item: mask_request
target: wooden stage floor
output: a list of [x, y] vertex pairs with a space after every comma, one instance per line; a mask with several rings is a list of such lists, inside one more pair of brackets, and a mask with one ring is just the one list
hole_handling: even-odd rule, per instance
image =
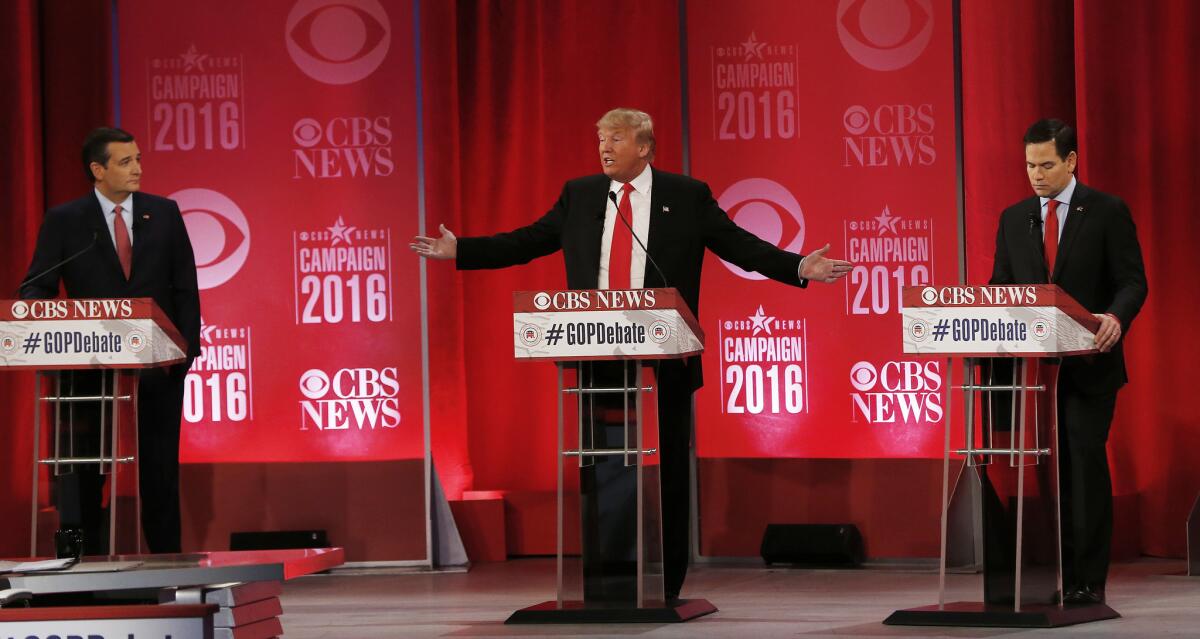
[[[359, 574], [316, 575], [286, 582], [282, 598], [286, 639], [358, 639], [432, 637], [575, 637], [720, 638], [753, 639], [784, 637], [818, 638], [939, 637], [989, 638], [1062, 637], [1200, 637], [1200, 578], [1183, 577], [1184, 561], [1147, 559], [1114, 565], [1108, 588], [1108, 604], [1124, 616], [1120, 619], [1047, 630], [883, 626], [881, 621], [896, 609], [937, 604], [937, 575], [923, 567], [892, 566], [857, 570], [818, 570], [766, 567], [752, 563], [702, 565], [691, 569], [683, 595], [708, 598], [720, 612], [682, 624], [647, 624], [547, 626], [506, 626], [502, 623], [514, 610], [553, 598], [554, 562], [549, 559], [527, 559], [476, 565], [467, 573], [407, 573], [366, 569]], [[948, 576], [949, 601], [977, 600], [982, 596], [980, 575], [959, 574]]]

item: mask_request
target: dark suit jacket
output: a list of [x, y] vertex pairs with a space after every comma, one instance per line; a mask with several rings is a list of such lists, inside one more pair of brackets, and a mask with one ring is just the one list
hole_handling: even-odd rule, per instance
[[[1146, 297], [1148, 290], [1141, 251], [1129, 209], [1120, 198], [1090, 188], [1077, 181], [1060, 241], [1051, 282], [1059, 286], [1092, 313], [1113, 313], [1120, 321], [1123, 334], [1128, 332]], [[1032, 220], [1040, 220], [1040, 199], [1035, 196], [1011, 206], [1001, 214], [991, 284], [1011, 284], [1046, 283], [1048, 279], [1043, 256], [1042, 227]], [[1124, 360], [1122, 338], [1109, 353], [1091, 356], [1064, 358], [1059, 379], [1084, 393], [1114, 392], [1128, 381]]]
[[200, 304], [193, 250], [177, 204], [170, 199], [139, 192], [133, 194], [132, 257], [130, 280], [125, 279], [100, 203], [93, 192], [82, 198], [50, 209], [43, 220], [33, 258], [25, 279], [35, 276], [96, 241], [91, 248], [74, 260], [23, 286], [20, 293], [23, 298], [52, 298], [58, 296], [60, 278], [69, 298], [152, 297], [176, 326], [187, 343], [187, 355], [193, 358], [199, 355]]
[[[701, 181], [651, 168], [653, 172], [647, 251], [667, 281], [647, 262], [644, 283], [647, 288], [670, 286], [677, 289], [695, 315], [699, 316], [700, 279], [705, 249], [710, 249], [720, 257], [748, 271], [757, 271], [774, 280], [797, 286], [804, 286], [797, 273], [802, 256], [784, 251], [737, 226], [717, 204], [708, 186]], [[598, 283], [604, 217], [611, 180], [602, 173], [567, 181], [555, 205], [537, 221], [512, 231], [487, 237], [464, 237], [458, 239], [456, 263], [459, 269], [500, 268], [523, 263], [562, 250], [566, 268], [568, 287], [572, 289], [595, 289]], [[701, 385], [702, 378], [698, 358], [687, 366], [693, 390]]]

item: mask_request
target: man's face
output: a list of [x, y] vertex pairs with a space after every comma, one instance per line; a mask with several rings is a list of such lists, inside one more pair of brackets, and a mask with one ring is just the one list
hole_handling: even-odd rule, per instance
[[140, 190], [141, 166], [141, 154], [135, 142], [110, 142], [107, 146], [109, 157], [107, 164], [103, 165], [93, 161], [91, 168], [96, 181], [96, 186], [105, 196], [114, 201], [122, 201], [129, 194]]
[[1051, 198], [1057, 195], [1070, 183], [1077, 159], [1076, 153], [1072, 151], [1065, 159], [1058, 156], [1054, 141], [1026, 144], [1026, 155], [1027, 171], [1031, 185], [1037, 196]]
[[603, 172], [611, 179], [620, 182], [630, 182], [645, 169], [649, 152], [649, 144], [638, 144], [634, 131], [627, 129], [598, 128], [599, 150]]

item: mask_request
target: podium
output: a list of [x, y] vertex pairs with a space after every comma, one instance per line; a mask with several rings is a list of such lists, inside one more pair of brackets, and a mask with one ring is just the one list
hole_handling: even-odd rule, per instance
[[[36, 370], [30, 532], [30, 556], [54, 555], [38, 548], [39, 470], [47, 466], [54, 478], [78, 466], [98, 466], [102, 475], [109, 475], [108, 554], [140, 552], [140, 506], [137, 477], [137, 370], [180, 363], [186, 360], [186, 342], [156, 303], [150, 298], [101, 299], [0, 300], [0, 370]], [[79, 438], [70, 426], [77, 408], [82, 413], [87, 405], [95, 408], [97, 437]], [[52, 415], [48, 456], [41, 456], [43, 411], [48, 405]], [[118, 528], [118, 511], [127, 511], [120, 519], [132, 521], [132, 526]]]
[[[549, 360], [557, 364], [558, 440], [557, 470], [556, 599], [515, 611], [505, 623], [579, 623], [680, 622], [717, 611], [706, 599], [667, 600], [664, 594], [656, 372], [660, 361], [698, 355], [703, 349], [703, 334], [689, 308], [675, 289], [514, 292], [514, 356], [520, 360]], [[579, 512], [569, 512], [569, 492], [579, 493]], [[578, 545], [578, 558], [568, 551]]]
[[[906, 287], [903, 292], [903, 352], [922, 357], [947, 357], [951, 380], [956, 359], [962, 364], [961, 390], [965, 404], [964, 447], [951, 449], [951, 410], [947, 405], [943, 467], [938, 604], [893, 612], [883, 623], [893, 625], [978, 626], [991, 627], [1055, 627], [1118, 617], [1107, 605], [1064, 605], [1062, 599], [1063, 588], [1056, 390], [1059, 358], [1095, 354], [1094, 337], [1100, 321], [1054, 284], [980, 287]], [[946, 603], [945, 584], [947, 564], [952, 455], [963, 460], [955, 475], [962, 481], [977, 481], [981, 488], [976, 507], [982, 510], [984, 601]]]

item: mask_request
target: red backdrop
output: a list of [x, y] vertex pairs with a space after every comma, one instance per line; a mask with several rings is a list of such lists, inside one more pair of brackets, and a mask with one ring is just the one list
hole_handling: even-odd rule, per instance
[[1136, 531], [1145, 554], [1180, 557], [1186, 551], [1184, 521], [1200, 486], [1200, 471], [1190, 460], [1200, 438], [1196, 413], [1189, 403], [1191, 356], [1200, 346], [1200, 338], [1177, 323], [1195, 311], [1198, 288], [1196, 253], [1190, 247], [1199, 223], [1190, 212], [1200, 183], [1194, 164], [1185, 158], [1200, 140], [1195, 118], [1200, 99], [1196, 78], [1200, 76], [1200, 5], [1182, 0], [1141, 3], [1060, 0], [1053, 2], [963, 3], [964, 122], [969, 281], [982, 284], [990, 274], [996, 224], [1002, 208], [1031, 194], [1024, 173], [1021, 137], [1028, 124], [1041, 117], [1058, 117], [1076, 124], [1080, 135], [1080, 181], [1124, 198], [1131, 208], [1144, 254], [1151, 293], [1127, 337], [1126, 354], [1131, 382], [1121, 393], [1108, 447], [1116, 494], [1138, 494], [1138, 509], [1116, 525]]
[[833, 287], [815, 283], [803, 292], [742, 271], [709, 253], [705, 266], [700, 319], [706, 334], [705, 386], [697, 395], [697, 449], [702, 457], [859, 458], [941, 458], [947, 387], [943, 361], [903, 357], [900, 346], [900, 286], [958, 283], [956, 169], [952, 8], [949, 0], [923, 0], [902, 4], [851, 2], [803, 3], [761, 0], [741, 3], [691, 2], [687, 5], [692, 171], [712, 187], [715, 197], [735, 222], [786, 249], [806, 253], [830, 243], [832, 255], [855, 261], [853, 273]]
[[[332, 3], [313, 0], [184, 5], [124, 0], [119, 5], [119, 32], [139, 36], [120, 39], [122, 120], [140, 140], [152, 189], [178, 201], [195, 250], [202, 305], [201, 350], [187, 378], [181, 448], [183, 463], [422, 459], [424, 433], [418, 265], [403, 247], [418, 230], [416, 73], [412, 3], [369, 0]], [[154, 27], [171, 21], [178, 25], [170, 31]]]
[[[1141, 516], [1117, 525], [1137, 527], [1145, 553], [1178, 556], [1184, 552], [1183, 520], [1200, 485], [1200, 469], [1189, 460], [1198, 443], [1195, 411], [1187, 402], [1189, 360], [1198, 339], [1176, 325], [1194, 306], [1196, 259], [1192, 248], [1197, 177], [1188, 152], [1197, 143], [1198, 8], [1184, 0], [1144, 3], [1023, 0], [1003, 3], [962, 2], [963, 119], [968, 277], [974, 283], [987, 278], [996, 219], [1003, 206], [1027, 196], [1019, 138], [1029, 122], [1051, 114], [1077, 122], [1081, 133], [1081, 180], [1129, 201], [1144, 249], [1152, 293], [1128, 340], [1132, 384], [1121, 394], [1110, 450], [1118, 493], [1140, 495]], [[488, 233], [525, 223], [549, 206], [564, 179], [595, 170], [592, 124], [601, 112], [617, 104], [637, 105], [657, 116], [660, 167], [677, 171], [683, 166], [678, 7], [675, 2], [523, 3], [481, 1], [421, 4], [427, 207], [431, 225], [444, 220], [459, 233]], [[443, 480], [452, 497], [462, 489], [550, 490], [553, 484], [552, 410], [550, 369], [513, 363], [506, 345], [510, 291], [533, 282], [544, 288], [562, 284], [562, 261], [556, 257], [504, 272], [456, 274], [444, 264], [430, 264], [433, 438]], [[46, 204], [75, 197], [86, 188], [75, 181], [77, 145], [89, 126], [109, 119], [108, 59], [94, 52], [107, 50], [108, 3], [20, 2], [2, 8], [8, 65], [2, 72], [14, 98], [0, 103], [0, 118], [18, 141], [4, 152], [5, 166], [33, 169], [1, 172], [7, 188], [4, 272], [13, 286], [24, 271], [34, 233]], [[934, 504], [936, 476], [923, 461], [855, 464], [782, 460], [725, 460], [705, 473], [708, 488], [739, 496], [737, 508], [706, 512], [706, 525], [750, 531], [719, 547], [728, 554], [755, 554], [759, 524], [768, 518], [801, 521], [843, 519], [904, 528], [891, 546], [868, 533], [877, 554], [912, 555], [935, 551], [936, 527], [906, 506], [918, 499]], [[5, 514], [22, 518], [28, 506], [28, 440], [20, 407], [28, 387], [9, 374], [0, 378], [0, 397], [17, 411], [0, 425], [6, 471], [0, 506]], [[24, 547], [21, 526], [0, 531], [0, 550], [12, 554]], [[721, 173], [697, 176], [712, 182], [733, 180]]]

